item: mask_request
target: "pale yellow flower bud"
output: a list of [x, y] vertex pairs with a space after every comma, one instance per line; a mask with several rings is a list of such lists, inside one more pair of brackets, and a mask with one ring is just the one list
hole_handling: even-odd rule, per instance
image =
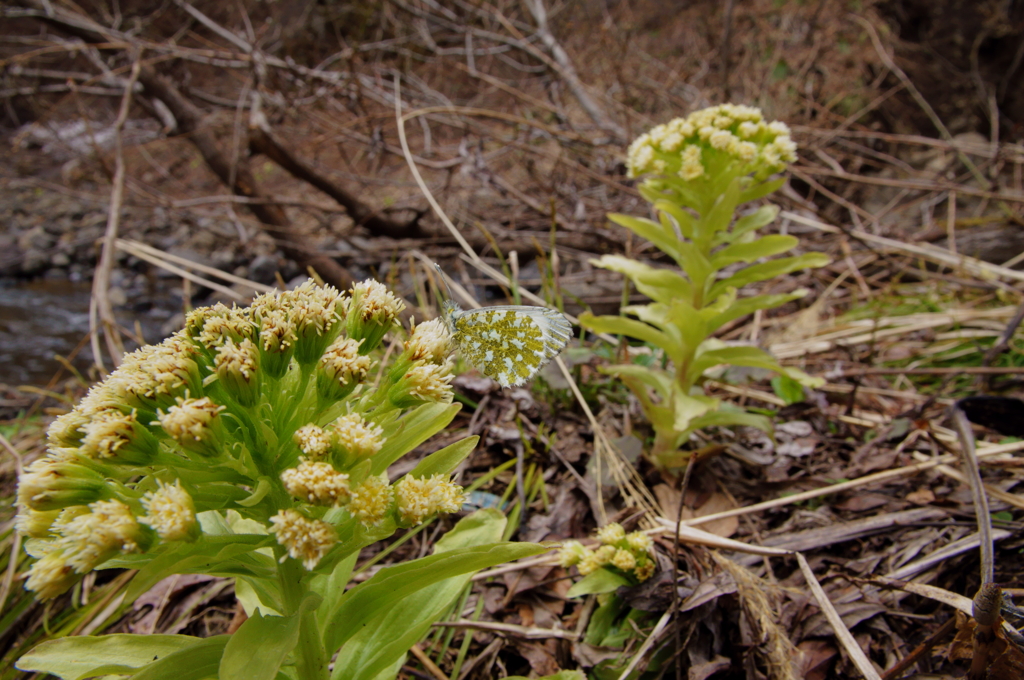
[[453, 391], [450, 383], [453, 378], [453, 364], [449, 360], [442, 364], [417, 363], [407, 369], [401, 377], [389, 390], [388, 397], [392, 404], [400, 408], [408, 408], [424, 402], [433, 403], [450, 403], [453, 398]]
[[81, 427], [85, 434], [82, 440], [80, 450], [87, 457], [97, 459], [113, 459], [137, 465], [147, 465], [157, 452], [158, 442], [146, 428], [138, 422], [134, 412], [126, 414], [116, 409], [108, 409], [94, 414]]
[[394, 492], [384, 476], [370, 476], [351, 491], [351, 497], [347, 510], [365, 526], [374, 526], [381, 522], [390, 507]]
[[306, 570], [313, 570], [322, 558], [337, 542], [337, 534], [333, 526], [321, 520], [308, 519], [295, 509], [284, 509], [269, 519], [274, 526], [269, 530], [276, 535], [278, 543], [286, 548], [290, 557], [301, 560]]
[[653, 575], [655, 570], [655, 565], [653, 561], [646, 561], [636, 567], [634, 573], [638, 581], [641, 582], [645, 581]]
[[118, 552], [138, 552], [141, 532], [138, 522], [128, 506], [118, 500], [91, 502], [86, 513], [75, 507], [62, 513], [54, 523], [52, 529], [58, 535], [55, 544], [63, 553], [67, 564], [80, 574], [86, 573]]
[[596, 536], [601, 543], [606, 544], [613, 544], [625, 538], [626, 534], [622, 526], [617, 523], [609, 523], [596, 531]]
[[294, 440], [304, 454], [309, 457], [315, 460], [322, 459], [328, 455], [330, 451], [330, 435], [321, 428], [314, 424], [307, 424], [296, 431], [294, 435]]
[[198, 399], [178, 399], [178, 406], [171, 406], [166, 413], [158, 412], [158, 421], [168, 435], [187, 450], [207, 456], [215, 456], [221, 453], [222, 443], [217, 415], [225, 408], [206, 397]]
[[349, 338], [339, 338], [326, 349], [319, 362], [316, 386], [321, 399], [328, 401], [336, 401], [348, 396], [369, 372], [371, 365], [371, 357], [359, 354], [360, 342]]
[[395, 486], [396, 505], [402, 522], [411, 526], [422, 522], [428, 517], [436, 513], [451, 513], [460, 510], [464, 502], [464, 495], [461, 487], [451, 482], [443, 475], [437, 474], [427, 478], [415, 478], [407, 476], [401, 479]]
[[60, 514], [61, 510], [39, 511], [27, 507], [19, 506], [15, 521], [15, 529], [21, 536], [33, 538], [42, 538], [49, 535], [52, 524]]
[[350, 499], [349, 475], [336, 471], [330, 463], [301, 461], [297, 467], [284, 470], [280, 476], [287, 492], [294, 498], [316, 505], [324, 505], [337, 506], [345, 503]]
[[257, 369], [258, 349], [251, 339], [246, 338], [236, 344], [233, 340], [228, 339], [217, 349], [214, 361], [217, 376], [225, 390], [240, 404], [247, 407], [255, 405], [260, 397], [260, 377]]
[[383, 337], [392, 326], [399, 313], [404, 309], [405, 304], [397, 298], [381, 283], [371, 279], [354, 284], [351, 290], [351, 299], [348, 317], [348, 336], [356, 340], [363, 340], [359, 351], [365, 355], [376, 348]]
[[440, 319], [435, 319], [415, 326], [410, 337], [405, 344], [406, 353], [411, 360], [421, 360], [434, 363], [441, 363], [448, 357], [452, 346], [452, 335], [444, 321]]
[[652, 549], [653, 544], [649, 536], [642, 532], [637, 531], [631, 533], [626, 536], [626, 540], [629, 547], [637, 553], [643, 553], [648, 552]]
[[577, 540], [571, 540], [564, 543], [558, 554], [559, 563], [562, 567], [567, 568], [578, 564], [591, 552]]
[[626, 550], [619, 549], [613, 556], [610, 563], [615, 567], [623, 571], [631, 571], [636, 567], [637, 561], [633, 554]]
[[35, 593], [37, 598], [41, 600], [51, 599], [65, 592], [77, 582], [78, 578], [73, 569], [67, 562], [60, 550], [51, 550], [45, 554], [37, 561], [30, 566], [28, 579], [25, 584], [25, 588]]
[[172, 541], [193, 539], [197, 534], [197, 523], [194, 505], [191, 496], [181, 487], [179, 479], [172, 486], [159, 480], [157, 480], [158, 489], [145, 494], [141, 502], [148, 514], [138, 521], [149, 526], [163, 539]]
[[344, 452], [346, 463], [351, 464], [361, 459], [370, 457], [379, 452], [385, 441], [382, 428], [367, 421], [358, 412], [341, 416], [329, 425], [329, 430], [335, 444]]

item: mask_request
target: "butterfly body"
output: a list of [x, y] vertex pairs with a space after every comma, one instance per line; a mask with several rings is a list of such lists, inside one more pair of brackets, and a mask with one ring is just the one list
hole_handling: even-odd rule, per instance
[[496, 306], [464, 311], [454, 301], [448, 300], [443, 303], [443, 317], [462, 356], [486, 375], [494, 379], [503, 387], [523, 385], [545, 364], [560, 353], [572, 335], [572, 329], [568, 320], [560, 312], [542, 307], [526, 306]]

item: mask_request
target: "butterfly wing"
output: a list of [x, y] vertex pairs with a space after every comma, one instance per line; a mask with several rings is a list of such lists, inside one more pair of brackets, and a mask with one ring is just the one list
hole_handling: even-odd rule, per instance
[[452, 311], [451, 318], [454, 338], [463, 357], [486, 375], [494, 379], [503, 387], [522, 385], [564, 348], [572, 334], [571, 324], [561, 313], [543, 307], [523, 306], [495, 306], [478, 309]]

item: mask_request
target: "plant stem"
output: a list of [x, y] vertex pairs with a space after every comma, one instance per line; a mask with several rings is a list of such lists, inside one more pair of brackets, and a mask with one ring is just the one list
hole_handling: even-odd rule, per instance
[[315, 609], [308, 607], [301, 607], [302, 603], [309, 593], [308, 586], [302, 582], [303, 570], [298, 560], [287, 558], [279, 567], [279, 578], [284, 606], [286, 615], [300, 615], [299, 640], [294, 652], [298, 680], [328, 680], [328, 657], [321, 641]]

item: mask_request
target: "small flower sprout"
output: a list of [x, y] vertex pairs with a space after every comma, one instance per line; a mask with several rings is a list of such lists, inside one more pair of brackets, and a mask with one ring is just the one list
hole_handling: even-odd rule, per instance
[[[442, 455], [427, 473], [390, 480], [387, 470], [396, 460], [446, 426], [460, 407], [452, 403], [451, 335], [445, 322], [429, 321], [413, 327], [401, 351], [387, 355], [381, 345], [390, 334], [400, 348], [398, 316], [404, 304], [382, 284], [371, 280], [356, 284], [348, 294], [308, 281], [293, 290], [260, 295], [248, 308], [217, 306], [193, 310], [187, 317], [185, 329], [157, 345], [144, 347], [124, 357], [122, 365], [91, 391], [71, 412], [56, 419], [47, 433], [48, 454], [27, 466], [18, 482], [16, 527], [34, 558], [25, 585], [43, 600], [67, 592], [83, 575], [114, 558], [141, 570], [154, 559], [180, 560], [199, 555], [211, 575], [264, 574], [273, 569], [325, 572], [366, 545], [441, 514], [460, 512], [465, 494], [449, 477], [454, 458]], [[215, 558], [234, 530], [242, 546], [223, 550], [230, 563], [218, 568]], [[394, 356], [390, 365], [380, 365], [381, 356]]]
[[653, 544], [647, 535], [639, 531], [627, 534], [619, 523], [610, 523], [596, 531], [596, 537], [602, 544], [595, 550], [585, 547], [579, 541], [571, 540], [564, 543], [558, 555], [560, 565], [565, 568], [576, 566], [581, 576], [586, 576], [600, 569], [610, 569], [629, 578], [637, 584], [644, 582], [652, 576], [656, 568], [652, 554]]

